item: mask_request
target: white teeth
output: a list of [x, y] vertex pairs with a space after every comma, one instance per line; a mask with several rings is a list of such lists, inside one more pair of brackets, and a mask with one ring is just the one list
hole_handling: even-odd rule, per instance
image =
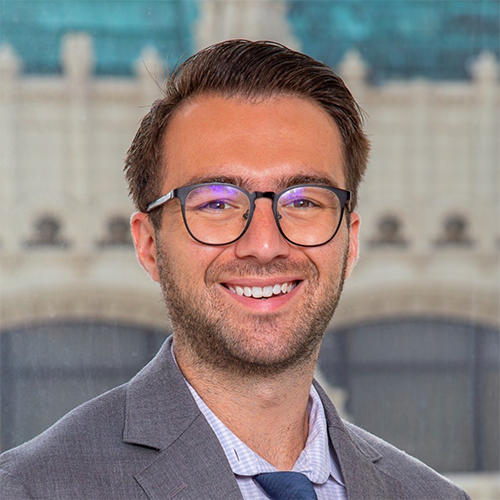
[[248, 297], [259, 298], [265, 297], [266, 298], [272, 297], [274, 295], [286, 294], [293, 290], [297, 286], [297, 282], [290, 282], [281, 284], [272, 285], [268, 285], [264, 287], [256, 287], [258, 286], [250, 287], [247, 286], [243, 287], [237, 285], [233, 287], [228, 285], [228, 288], [234, 293], [240, 296], [244, 296]]

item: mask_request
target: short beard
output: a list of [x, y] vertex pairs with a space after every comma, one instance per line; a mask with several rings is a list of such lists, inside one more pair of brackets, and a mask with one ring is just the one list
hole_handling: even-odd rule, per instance
[[[347, 264], [347, 249], [344, 253], [341, 274], [329, 282], [323, 297], [319, 300], [312, 297], [308, 308], [301, 308], [295, 314], [293, 331], [288, 333], [293, 338], [285, 353], [278, 359], [272, 358], [266, 359], [266, 353], [261, 353], [258, 359], [245, 351], [245, 335], [233, 335], [238, 326], [229, 324], [224, 314], [217, 313], [221, 310], [218, 298], [206, 294], [201, 297], [193, 297], [179, 287], [175, 274], [174, 264], [162, 248], [157, 237], [157, 260], [163, 297], [173, 326], [175, 343], [188, 349], [190, 359], [195, 363], [238, 376], [263, 377], [275, 376], [290, 369], [316, 362], [319, 348], [326, 330], [338, 304], [343, 287]], [[223, 266], [210, 265], [205, 274], [205, 283], [210, 284], [224, 271], [230, 272], [232, 277], [259, 276], [268, 277], [298, 272], [310, 277], [313, 283], [317, 284], [319, 280], [317, 268], [309, 260], [307, 263], [277, 262], [264, 266], [241, 262]], [[280, 328], [279, 315], [271, 313], [260, 319], [256, 327], [268, 332], [270, 328]], [[183, 271], [177, 270], [178, 275]]]

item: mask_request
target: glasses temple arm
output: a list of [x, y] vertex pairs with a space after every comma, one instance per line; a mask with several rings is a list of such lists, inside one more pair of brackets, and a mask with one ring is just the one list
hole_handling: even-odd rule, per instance
[[154, 201], [148, 205], [146, 209], [146, 213], [150, 212], [154, 209], [162, 205], [171, 199], [174, 198], [175, 194], [174, 195], [174, 190], [170, 191], [170, 192]]

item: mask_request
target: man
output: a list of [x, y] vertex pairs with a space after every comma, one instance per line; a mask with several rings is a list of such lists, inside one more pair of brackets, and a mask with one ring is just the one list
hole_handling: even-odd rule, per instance
[[174, 332], [153, 361], [128, 383], [79, 407], [40, 436], [3, 456], [1, 468], [2, 498], [87, 499], [408, 499], [467, 499], [467, 495], [428, 467], [361, 429], [342, 421], [313, 376], [322, 339], [339, 299], [344, 279], [349, 276], [357, 260], [360, 217], [355, 213], [357, 189], [367, 163], [369, 144], [363, 131], [361, 112], [341, 79], [323, 64], [275, 43], [232, 40], [207, 48], [186, 61], [170, 78], [164, 98], [156, 102], [142, 123], [126, 158], [126, 176], [138, 211], [132, 218], [132, 232], [139, 261], [152, 278], [160, 284]]

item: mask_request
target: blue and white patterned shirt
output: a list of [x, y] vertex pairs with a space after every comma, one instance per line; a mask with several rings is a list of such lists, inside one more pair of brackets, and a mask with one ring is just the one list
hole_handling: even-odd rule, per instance
[[[346, 489], [338, 465], [330, 448], [325, 415], [323, 405], [315, 388], [311, 386], [308, 409], [309, 413], [309, 433], [305, 447], [301, 453], [292, 470], [306, 475], [313, 484], [318, 500], [346, 500]], [[267, 472], [274, 472], [278, 470], [253, 451], [228, 429], [208, 407], [195, 390], [186, 380], [186, 383], [198, 406], [217, 436], [223, 448], [241, 491], [244, 500], [268, 500], [267, 496], [253, 479], [256, 474]]]

